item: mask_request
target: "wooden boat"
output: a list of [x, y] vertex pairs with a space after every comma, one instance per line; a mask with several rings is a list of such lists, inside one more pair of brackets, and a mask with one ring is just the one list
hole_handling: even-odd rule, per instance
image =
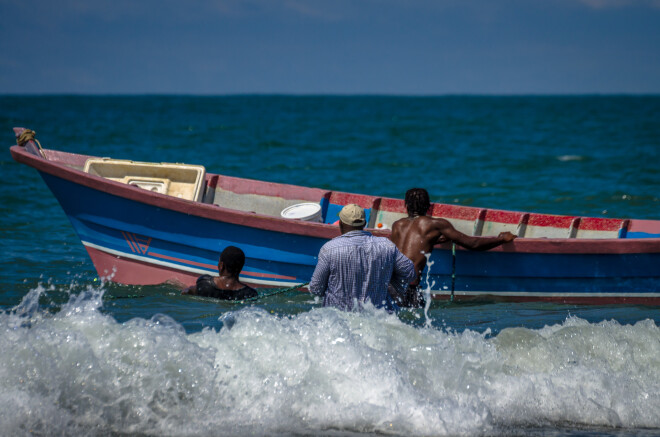
[[[52, 150], [44, 150], [21, 128], [14, 128], [19, 144], [10, 148], [14, 160], [37, 169], [66, 213], [100, 276], [119, 283], [141, 285], [178, 281], [191, 285], [200, 274], [215, 272], [219, 252], [230, 244], [244, 249], [247, 259], [240, 279], [255, 286], [288, 286], [309, 282], [320, 246], [340, 233], [335, 224], [339, 210], [347, 203], [355, 203], [366, 209], [369, 229], [376, 235], [388, 236], [391, 223], [406, 215], [403, 200], [281, 184], [206, 173], [204, 167], [145, 163], [104, 159]], [[429, 280], [434, 298], [463, 300], [479, 298], [520, 301], [552, 301], [568, 303], [627, 303], [660, 304], [660, 221], [563, 216], [477, 208], [444, 204], [433, 204], [428, 214], [447, 219], [461, 232], [479, 236], [494, 235], [509, 230], [520, 237], [512, 243], [484, 252], [473, 252], [453, 247], [450, 243], [436, 246], [431, 256]], [[317, 221], [297, 220], [282, 217], [282, 210], [300, 204], [318, 206]]]

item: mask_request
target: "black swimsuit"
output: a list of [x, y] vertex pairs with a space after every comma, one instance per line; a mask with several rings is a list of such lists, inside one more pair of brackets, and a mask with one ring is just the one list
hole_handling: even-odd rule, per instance
[[213, 277], [209, 275], [202, 275], [197, 279], [196, 286], [196, 293], [198, 296], [211, 297], [224, 300], [241, 300], [255, 297], [259, 294], [253, 288], [246, 286], [240, 289], [234, 290], [221, 289], [216, 286]]

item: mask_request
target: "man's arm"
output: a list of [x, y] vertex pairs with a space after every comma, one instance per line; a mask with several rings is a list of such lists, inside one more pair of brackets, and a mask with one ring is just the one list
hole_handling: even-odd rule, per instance
[[196, 285], [195, 285], [188, 287], [181, 292], [182, 295], [195, 295], [197, 294], [197, 290]]
[[309, 289], [311, 293], [319, 296], [323, 296], [327, 290], [330, 271], [330, 266], [323, 247], [319, 253], [317, 265], [316, 267], [309, 285]]
[[503, 244], [514, 240], [517, 236], [509, 232], [501, 232], [498, 236], [490, 237], [485, 237], [469, 236], [458, 231], [453, 226], [449, 221], [442, 219], [434, 219], [434, 225], [437, 229], [444, 237], [469, 250], [482, 251], [488, 250]]

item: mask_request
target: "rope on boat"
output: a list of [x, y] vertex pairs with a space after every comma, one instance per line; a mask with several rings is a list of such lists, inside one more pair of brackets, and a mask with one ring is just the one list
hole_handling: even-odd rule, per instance
[[452, 268], [451, 285], [451, 289], [450, 302], [454, 301], [455, 284], [456, 260], [456, 244], [452, 242]]
[[[309, 284], [309, 282], [285, 288], [265, 289], [270, 291], [266, 293], [261, 293], [255, 297], [239, 300], [231, 300], [217, 299], [224, 302], [233, 303], [242, 303], [251, 301], [255, 301], [261, 299], [275, 295], [284, 293], [295, 290], [299, 288], [303, 287]], [[147, 297], [144, 295], [126, 295], [122, 296], [104, 296], [104, 299], [110, 300], [119, 299], [140, 298]]]
[[34, 142], [38, 145], [38, 149], [41, 155], [45, 159], [47, 159], [44, 151], [40, 143], [36, 138], [36, 132], [29, 129], [25, 129], [20, 135], [17, 140], [17, 145], [23, 147], [30, 141]]
[[144, 295], [132, 295], [112, 296], [108, 296], [104, 295], [103, 298], [107, 300], [123, 299], [127, 299], [140, 298], [147, 297]]
[[291, 287], [279, 289], [268, 289], [272, 291], [266, 293], [262, 293], [255, 297], [239, 300], [230, 300], [226, 302], [234, 303], [241, 303], [251, 301], [255, 301], [267, 297], [287, 292], [292, 291], [305, 286], [309, 284], [309, 282], [301, 284], [299, 284]]

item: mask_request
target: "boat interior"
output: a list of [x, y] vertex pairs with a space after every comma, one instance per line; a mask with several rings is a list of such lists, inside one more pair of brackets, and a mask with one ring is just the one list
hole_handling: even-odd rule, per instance
[[[285, 208], [299, 204], [318, 203], [321, 213], [318, 220], [327, 224], [337, 223], [339, 212], [344, 205], [354, 203], [364, 208], [367, 221], [367, 228], [389, 229], [396, 220], [407, 216], [404, 201], [399, 199], [306, 188], [209, 174], [206, 181], [205, 202], [232, 209], [278, 217]], [[469, 235], [480, 236], [494, 236], [506, 230], [521, 237], [532, 238], [566, 238], [601, 239], [624, 238], [631, 220], [600, 218], [561, 216], [498, 210], [436, 203], [431, 205], [428, 216], [447, 219], [459, 231]]]
[[[86, 160], [83, 171], [159, 193], [236, 210], [275, 217], [281, 217], [284, 210], [304, 206], [305, 214], [309, 213], [310, 204], [317, 205], [318, 213], [296, 218], [334, 225], [338, 220], [338, 213], [345, 204], [354, 203], [365, 209], [368, 228], [388, 230], [396, 220], [407, 216], [403, 200], [397, 199], [317, 189], [206, 173], [204, 167], [184, 164], [146, 163], [104, 158]], [[526, 238], [561, 238], [608, 239], [625, 237], [630, 220], [603, 218], [577, 217], [506, 211], [437, 203], [431, 205], [428, 215], [449, 220], [456, 229], [468, 235], [481, 236], [494, 236], [505, 230]]]
[[[339, 210], [345, 205], [353, 202], [366, 210], [367, 228], [388, 230], [396, 220], [407, 216], [403, 199], [399, 199], [348, 193], [240, 178], [206, 172], [203, 166], [182, 164], [148, 163], [92, 157], [48, 150], [46, 156], [48, 160], [55, 161], [88, 173], [163, 194], [235, 210], [282, 218], [285, 209], [305, 204], [308, 212], [310, 204], [317, 205], [318, 213], [308, 217], [297, 217], [297, 219], [317, 222], [331, 225], [337, 223]], [[508, 211], [457, 205], [434, 203], [429, 210], [429, 216], [447, 219], [458, 231], [475, 236], [494, 236], [505, 230], [524, 238], [581, 239], [607, 239], [660, 237], [660, 221], [567, 216]]]

